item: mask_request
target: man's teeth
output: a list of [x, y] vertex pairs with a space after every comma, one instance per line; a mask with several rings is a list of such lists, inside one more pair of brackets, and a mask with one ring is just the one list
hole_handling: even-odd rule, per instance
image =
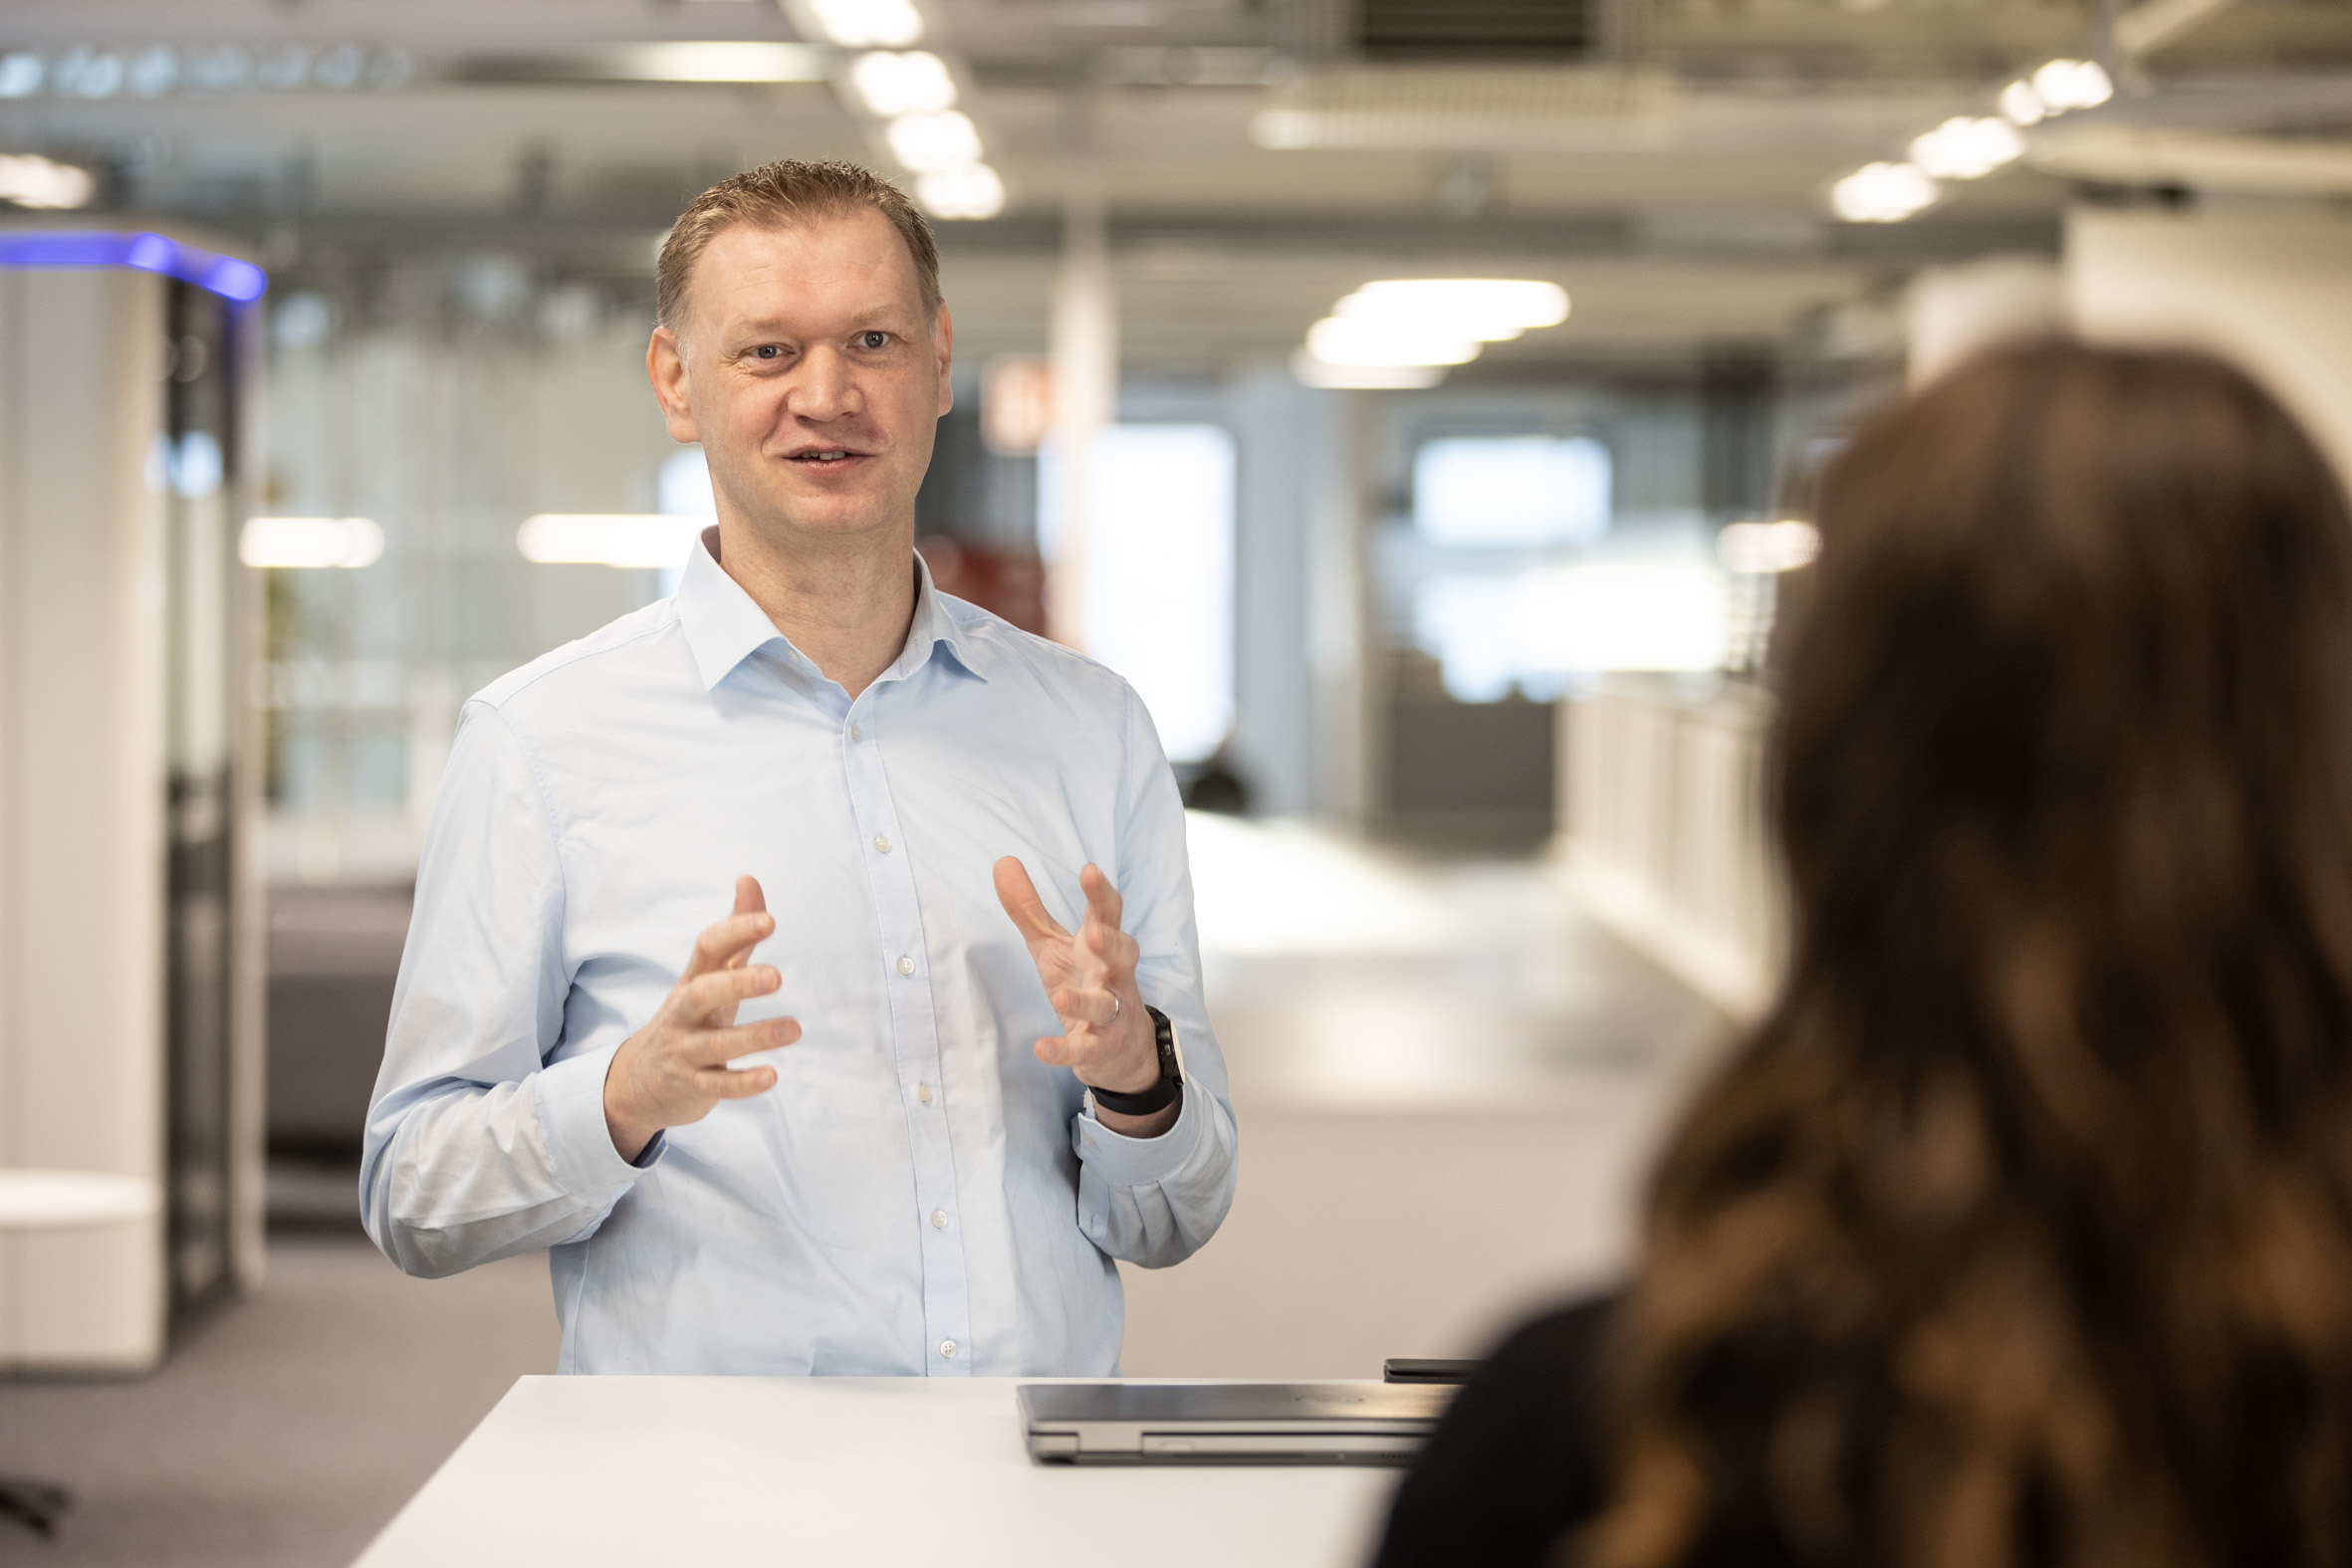
[[830, 451], [809, 452], [802, 454], [804, 458], [812, 460], [826, 461], [841, 459], [848, 455], [845, 450], [832, 450]]

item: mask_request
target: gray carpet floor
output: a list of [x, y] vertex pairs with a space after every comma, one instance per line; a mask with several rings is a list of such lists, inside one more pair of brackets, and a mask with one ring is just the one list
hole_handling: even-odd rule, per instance
[[544, 1256], [515, 1258], [444, 1281], [405, 1278], [354, 1232], [351, 1236], [276, 1238], [263, 1290], [199, 1327], [152, 1378], [118, 1381], [0, 1381], [0, 1472], [54, 1479], [75, 1491], [78, 1506], [48, 1543], [0, 1520], [0, 1563], [77, 1568], [342, 1568], [423, 1482], [520, 1374], [553, 1371], [558, 1343]]

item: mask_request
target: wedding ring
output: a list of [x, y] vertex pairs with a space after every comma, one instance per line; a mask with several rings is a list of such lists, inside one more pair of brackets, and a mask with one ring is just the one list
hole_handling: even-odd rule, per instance
[[1110, 1022], [1115, 1024], [1121, 1015], [1122, 1004], [1118, 996], [1112, 992], [1112, 998], [1114, 1007], [1113, 1017]]

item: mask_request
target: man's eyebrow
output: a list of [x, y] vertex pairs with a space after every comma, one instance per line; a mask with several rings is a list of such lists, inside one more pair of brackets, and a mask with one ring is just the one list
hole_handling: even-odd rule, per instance
[[[801, 336], [791, 331], [790, 324], [780, 320], [762, 318], [732, 324], [724, 330], [723, 336], [731, 339], [766, 336]], [[904, 307], [896, 304], [873, 307], [848, 316], [845, 331], [854, 333], [872, 325], [902, 325], [905, 320]]]

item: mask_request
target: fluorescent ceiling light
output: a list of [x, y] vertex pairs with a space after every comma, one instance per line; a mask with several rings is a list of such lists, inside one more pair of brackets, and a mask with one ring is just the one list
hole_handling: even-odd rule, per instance
[[542, 514], [529, 518], [518, 531], [517, 545], [524, 558], [537, 563], [585, 563], [637, 568], [674, 568], [685, 562], [703, 526], [702, 519], [655, 514], [588, 515]]
[[904, 166], [921, 174], [978, 163], [984, 154], [980, 138], [973, 121], [961, 112], [952, 111], [907, 114], [890, 121], [886, 134], [892, 154]]
[[1998, 104], [2002, 114], [2011, 124], [2022, 127], [2036, 124], [2049, 114], [2050, 109], [2040, 98], [2029, 81], [2017, 80], [2004, 87], [1999, 97]]
[[1321, 389], [1405, 390], [1432, 387], [1443, 379], [1445, 372], [1442, 367], [1414, 365], [1341, 365], [1324, 362], [1304, 347], [1294, 352], [1290, 365], [1294, 377], [1303, 385]]
[[13, 155], [0, 154], [0, 197], [24, 207], [44, 209], [71, 209], [85, 206], [95, 194], [95, 179], [88, 170], [33, 154]]
[[1836, 216], [1848, 222], [1895, 222], [1905, 220], [1935, 202], [1939, 193], [1935, 180], [1911, 163], [1873, 162], [1838, 181], [1832, 190], [1831, 203]]
[[2113, 84], [2104, 69], [2095, 62], [2062, 59], [2048, 62], [2035, 72], [2031, 80], [2032, 90], [2051, 112], [2094, 108], [2107, 102], [2113, 96]]
[[1739, 573], [1758, 574], [1782, 572], [1802, 567], [1818, 558], [1820, 537], [1814, 527], [1801, 521], [1782, 521], [1734, 524], [1723, 529], [1717, 538], [1717, 557], [1726, 569]]
[[631, 46], [615, 53], [613, 75], [648, 82], [748, 83], [820, 81], [826, 75], [823, 53], [803, 44], [749, 41], [712, 42], [668, 42]]
[[952, 108], [958, 100], [957, 88], [944, 62], [935, 54], [919, 51], [901, 53], [872, 52], [859, 57], [850, 70], [849, 82], [867, 111], [878, 117], [889, 118], [908, 113], [937, 112]]
[[2016, 159], [2024, 150], [2023, 140], [2014, 127], [2004, 118], [1956, 116], [1913, 140], [1910, 146], [1911, 161], [1925, 173], [1936, 178], [1973, 179], [1987, 175]]
[[246, 565], [261, 568], [358, 568], [374, 563], [382, 555], [384, 540], [380, 529], [373, 521], [364, 518], [291, 517], [254, 517], [247, 520], [239, 539], [239, 558]]
[[1490, 279], [1411, 279], [1373, 281], [1339, 302], [1333, 312], [1336, 317], [1425, 324], [1426, 328], [1484, 340], [1507, 340], [1529, 329], [1555, 326], [1569, 314], [1569, 297], [1558, 285], [1545, 281]]
[[924, 31], [922, 16], [908, 0], [804, 0], [805, 8], [828, 41], [844, 48], [902, 49], [919, 41]]
[[932, 216], [943, 219], [989, 219], [1002, 212], [1006, 204], [1006, 191], [1000, 175], [986, 163], [975, 163], [920, 174], [917, 183], [917, 198]]
[[1401, 318], [1334, 316], [1318, 322], [1308, 331], [1306, 347], [1314, 357], [1329, 365], [1436, 366], [1466, 363], [1480, 353], [1480, 341], [1443, 324], [1418, 324]]

